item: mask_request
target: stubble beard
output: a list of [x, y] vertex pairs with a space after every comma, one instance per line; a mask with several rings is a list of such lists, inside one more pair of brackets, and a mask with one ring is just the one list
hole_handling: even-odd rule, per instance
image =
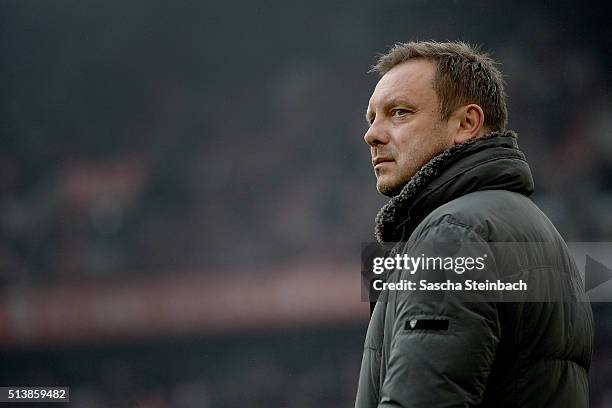
[[388, 197], [392, 197], [398, 195], [406, 184], [412, 179], [413, 175], [405, 175], [398, 180], [399, 181], [384, 182], [378, 177], [377, 184], [377, 190], [382, 194]]
[[[416, 162], [420, 165], [412, 166], [412, 168], [398, 175], [398, 181], [391, 180], [386, 183], [381, 182], [380, 177], [377, 177], [377, 190], [382, 194], [388, 197], [393, 197], [397, 195], [401, 192], [405, 185], [409, 183], [417, 173], [435, 157], [443, 152], [450, 147], [441, 135], [437, 135], [437, 140], [436, 147], [429, 152], [420, 152], [419, 157], [413, 159], [412, 162]], [[399, 165], [396, 161], [395, 165]]]
[[399, 178], [396, 180], [389, 180], [388, 182], [384, 182], [379, 178], [377, 181], [377, 190], [382, 194], [388, 197], [393, 197], [397, 195], [401, 192], [405, 185], [409, 183], [417, 172], [431, 159], [422, 158], [421, 163], [422, 161], [423, 165], [418, 167], [402, 173], [397, 176]]

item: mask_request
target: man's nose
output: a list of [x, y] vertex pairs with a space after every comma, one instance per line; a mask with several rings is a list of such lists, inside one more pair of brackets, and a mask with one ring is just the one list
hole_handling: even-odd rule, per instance
[[381, 125], [381, 124], [374, 121], [364, 135], [364, 139], [367, 144], [373, 147], [379, 145], [388, 143], [389, 139], [388, 135], [384, 128]]

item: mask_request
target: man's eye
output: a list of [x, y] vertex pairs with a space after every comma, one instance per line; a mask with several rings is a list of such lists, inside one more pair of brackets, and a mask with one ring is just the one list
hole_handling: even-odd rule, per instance
[[391, 113], [392, 113], [392, 116], [403, 116], [409, 113], [409, 111], [405, 109], [393, 109]]

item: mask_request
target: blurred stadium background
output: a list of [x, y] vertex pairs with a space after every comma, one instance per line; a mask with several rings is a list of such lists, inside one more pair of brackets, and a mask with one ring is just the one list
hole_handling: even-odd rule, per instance
[[[71, 385], [73, 407], [352, 407], [369, 307], [360, 301], [359, 243], [372, 239], [373, 217], [385, 200], [376, 194], [367, 148], [362, 139], [366, 126], [362, 115], [377, 77], [366, 73], [376, 55], [395, 42], [416, 39], [460, 39], [479, 44], [500, 60], [508, 83], [511, 128], [519, 132], [521, 145], [532, 166], [538, 190], [534, 197], [568, 241], [612, 241], [612, 31], [610, 10], [580, 1], [546, 2], [433, 1], [283, 2], [40, 1], [8, 0], [0, 1], [0, 135], [0, 325], [1, 385]], [[594, 305], [597, 335], [591, 378], [591, 401], [594, 408], [612, 407], [612, 306], [602, 303]]]

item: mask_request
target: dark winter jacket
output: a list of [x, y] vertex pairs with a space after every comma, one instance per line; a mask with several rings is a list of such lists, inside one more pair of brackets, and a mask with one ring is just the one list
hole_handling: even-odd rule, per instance
[[[533, 179], [524, 155], [518, 149], [515, 133], [506, 131], [492, 133], [474, 141], [456, 146], [435, 157], [420, 170], [403, 189], [382, 208], [376, 219], [376, 236], [381, 243], [397, 242], [392, 253], [420, 255], [420, 245], [435, 242], [475, 243], [491, 253], [497, 278], [519, 277], [540, 292], [537, 298], [507, 301], [502, 298], [462, 299], [457, 294], [448, 291], [433, 299], [408, 291], [384, 291], [375, 307], [367, 330], [355, 408], [393, 407], [420, 408], [462, 407], [535, 408], [588, 408], [588, 372], [592, 352], [593, 330], [592, 314], [580, 275], [564, 241], [549, 220], [528, 197], [533, 192]], [[496, 243], [519, 243], [530, 246], [527, 251], [499, 251], [494, 248]], [[389, 274], [388, 281], [396, 282], [408, 277], [406, 271], [396, 270]]]

